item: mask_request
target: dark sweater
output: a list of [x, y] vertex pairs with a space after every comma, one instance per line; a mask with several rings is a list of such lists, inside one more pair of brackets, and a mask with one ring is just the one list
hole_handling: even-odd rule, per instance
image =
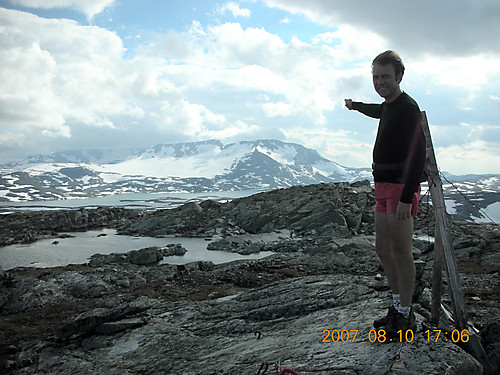
[[[359, 102], [353, 102], [354, 109], [370, 117], [380, 119], [377, 136], [373, 151], [373, 161], [375, 165], [373, 173], [375, 182], [401, 183], [405, 185], [401, 195], [400, 202], [411, 203], [413, 195], [418, 189], [425, 163], [426, 153], [425, 138], [421, 126], [421, 113], [417, 103], [406, 93], [402, 93], [394, 102], [378, 104], [367, 104]], [[400, 164], [400, 168], [389, 169], [383, 168], [378, 170], [376, 165], [388, 166]]]

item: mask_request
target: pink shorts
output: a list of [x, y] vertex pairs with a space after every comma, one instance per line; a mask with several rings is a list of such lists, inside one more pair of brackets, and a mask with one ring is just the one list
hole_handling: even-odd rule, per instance
[[[395, 213], [405, 184], [375, 182], [375, 197], [376, 201], [375, 212], [380, 213]], [[420, 185], [417, 192], [414, 195], [412, 201], [411, 215], [414, 217], [417, 215], [418, 206], [420, 197]]]

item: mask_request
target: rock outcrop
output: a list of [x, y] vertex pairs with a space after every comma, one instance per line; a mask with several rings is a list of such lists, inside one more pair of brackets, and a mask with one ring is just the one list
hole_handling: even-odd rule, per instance
[[271, 232], [275, 230], [290, 229], [297, 235], [302, 235], [314, 233], [336, 237], [362, 233], [373, 233], [373, 216], [372, 209], [374, 202], [372, 190], [368, 181], [351, 184], [343, 183], [299, 186], [262, 193], [224, 203], [209, 200], [198, 203], [192, 202], [175, 209], [167, 211], [163, 210], [145, 214], [136, 220], [129, 220], [126, 224], [119, 227], [119, 232], [123, 234], [157, 236], [179, 234], [184, 236], [205, 237], [219, 236], [224, 237], [247, 233], [255, 234]]
[[36, 211], [21, 212], [17, 211], [8, 214], [0, 215], [0, 246], [5, 246], [17, 243], [31, 243], [38, 240], [46, 238], [56, 238], [63, 232], [82, 232], [107, 227], [114, 228], [127, 221], [144, 213], [140, 210], [130, 210], [119, 208], [107, 208], [87, 209], [84, 208], [76, 210]]
[[95, 267], [105, 264], [115, 263], [122, 264], [148, 265], [155, 264], [167, 256], [183, 256], [188, 251], [180, 244], [169, 244], [164, 247], [150, 247], [132, 251], [126, 253], [96, 254], [92, 255], [89, 262], [90, 266]]

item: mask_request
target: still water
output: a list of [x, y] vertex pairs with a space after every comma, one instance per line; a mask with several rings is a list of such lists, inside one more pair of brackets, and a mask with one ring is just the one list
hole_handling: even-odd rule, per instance
[[249, 196], [258, 193], [263, 190], [243, 190], [239, 191], [227, 191], [204, 193], [182, 193], [174, 192], [152, 193], [132, 193], [118, 194], [92, 198], [36, 201], [6, 202], [0, 202], [0, 212], [7, 212], [10, 210], [47, 210], [110, 207], [153, 209], [167, 209], [174, 208], [189, 201], [199, 201], [211, 199], [225, 202], [223, 201]]
[[[105, 254], [126, 252], [152, 246], [162, 246], [179, 243], [189, 251], [183, 256], [165, 257], [162, 263], [183, 264], [195, 261], [211, 261], [217, 264], [242, 259], [257, 259], [273, 254], [269, 252], [263, 252], [246, 256], [225, 252], [207, 250], [208, 240], [195, 238], [162, 238], [136, 237], [117, 235], [115, 231], [110, 229], [104, 229], [100, 231], [91, 231], [83, 233], [69, 233], [75, 238], [42, 240], [31, 244], [18, 244], [0, 248], [0, 265], [5, 270], [21, 266], [41, 268], [86, 263], [92, 255], [98, 253]], [[96, 198], [43, 201], [13, 202], [0, 202], [0, 214], [6, 214], [15, 210], [51, 210], [106, 207], [113, 207], [151, 209], [170, 209], [191, 201], [213, 200], [224, 201], [256, 194], [260, 190], [245, 190], [243, 191], [234, 191], [203, 193], [178, 193], [174, 192], [158, 193], [137, 193], [119, 194]]]
[[[63, 239], [57, 238], [41, 240], [31, 244], [17, 244], [0, 248], [0, 265], [6, 270], [22, 266], [42, 268], [87, 263], [92, 255], [98, 253], [102, 254], [121, 253], [153, 246], [162, 246], [179, 243], [188, 250], [185, 255], [165, 257], [161, 263], [178, 264], [184, 264], [195, 261], [211, 261], [217, 264], [242, 259], [258, 259], [272, 254], [272, 252], [262, 252], [245, 256], [221, 251], [207, 251], [207, 244], [211, 242], [200, 238], [183, 238], [179, 237], [163, 238], [137, 237], [118, 235], [114, 229], [104, 229], [99, 231], [92, 231], [76, 233], [67, 233], [76, 237]], [[54, 245], [54, 241], [59, 242]]]

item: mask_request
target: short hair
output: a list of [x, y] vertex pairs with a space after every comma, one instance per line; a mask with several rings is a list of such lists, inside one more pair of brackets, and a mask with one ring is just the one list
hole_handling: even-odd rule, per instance
[[385, 65], [392, 64], [395, 69], [396, 76], [399, 74], [404, 75], [405, 67], [402, 60], [400, 56], [396, 51], [389, 50], [379, 54], [372, 62], [372, 68], [374, 64]]

